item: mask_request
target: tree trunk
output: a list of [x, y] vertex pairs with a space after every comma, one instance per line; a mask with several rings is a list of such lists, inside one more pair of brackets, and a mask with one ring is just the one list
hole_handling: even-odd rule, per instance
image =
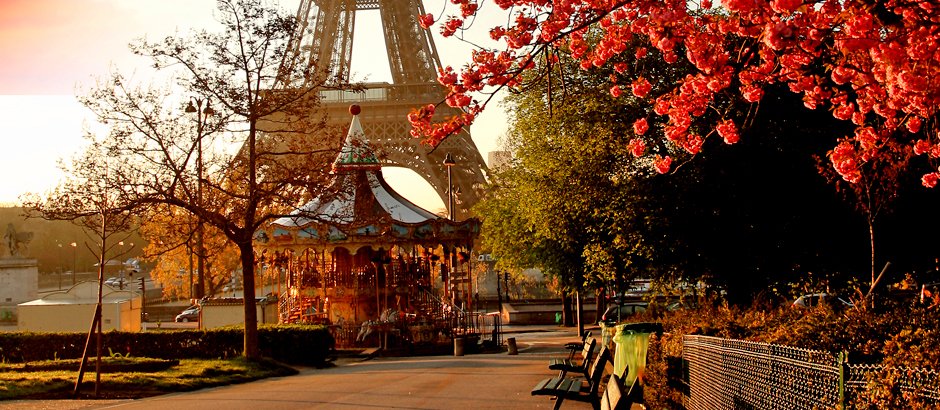
[[583, 305], [580, 290], [578, 290], [575, 295], [576, 299], [577, 312], [578, 334], [582, 335], [584, 334], [583, 311]]
[[237, 244], [240, 250], [243, 273], [243, 288], [245, 317], [244, 334], [244, 356], [250, 360], [260, 360], [260, 355], [255, 296], [255, 257], [253, 247], [253, 239], [257, 213], [259, 189], [257, 171], [256, 137], [257, 127], [257, 117], [248, 117], [249, 126], [247, 143], [248, 153], [248, 195], [244, 217], [243, 232]]
[[876, 279], [875, 266], [875, 245], [874, 222], [870, 217], [868, 221], [870, 238], [871, 258], [871, 279], [869, 293], [869, 307], [873, 309], [875, 304], [875, 283]]
[[574, 323], [572, 309], [572, 299], [570, 295], [566, 292], [562, 292], [562, 302], [563, 326], [568, 327], [574, 326]]
[[596, 292], [595, 303], [595, 313], [594, 324], [600, 320], [600, 317], [606, 309], [606, 291], [604, 287], [600, 287]]
[[255, 260], [253, 246], [250, 240], [248, 242], [239, 244], [239, 249], [241, 253], [241, 258], [243, 274], [244, 316], [244, 356], [250, 360], [256, 360], [260, 359], [260, 353], [255, 295]]
[[871, 286], [873, 289], [875, 282], [875, 268], [876, 270], [875, 261], [875, 238], [874, 234], [873, 221], [869, 219], [868, 223], [869, 227], [870, 240], [871, 260]]

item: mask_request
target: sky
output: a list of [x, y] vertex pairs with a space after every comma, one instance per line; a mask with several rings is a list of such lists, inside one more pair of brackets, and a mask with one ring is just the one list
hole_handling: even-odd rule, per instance
[[[96, 81], [115, 69], [138, 80], [148, 79], [147, 59], [133, 56], [126, 45], [141, 36], [154, 41], [169, 35], [185, 35], [195, 28], [215, 31], [218, 26], [214, 18], [216, 2], [211, 0], [0, 0], [0, 205], [14, 205], [22, 194], [29, 192], [42, 194], [55, 186], [62, 176], [57, 167], [58, 160], [69, 158], [81, 149], [83, 129], [99, 129], [90, 115], [75, 98], [94, 87]], [[352, 70], [358, 80], [391, 81], [386, 58], [378, 11], [357, 13]], [[391, 185], [406, 197], [430, 210], [443, 209], [443, 203], [424, 180], [411, 170], [386, 168], [385, 174]], [[501, 108], [492, 105], [470, 130], [483, 157], [498, 147], [498, 139], [505, 133], [506, 121]], [[469, 59], [469, 47], [455, 40], [442, 38], [432, 29], [443, 64], [458, 67]], [[296, 12], [298, 0], [279, 0], [278, 5], [292, 14]], [[426, 8], [436, 14], [441, 8], [442, 0], [425, 0]]]

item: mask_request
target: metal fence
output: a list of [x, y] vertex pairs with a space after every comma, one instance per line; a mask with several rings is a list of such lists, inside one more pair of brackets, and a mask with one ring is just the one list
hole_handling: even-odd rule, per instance
[[913, 396], [920, 401], [940, 403], [940, 374], [934, 370], [909, 368], [885, 368], [879, 365], [849, 364], [839, 354], [823, 351], [739, 340], [693, 335], [685, 335], [683, 339], [683, 360], [687, 368], [687, 389], [686, 408], [693, 410], [736, 409], [823, 409], [844, 408], [851, 399], [871, 388], [887, 371], [891, 371], [893, 384], [902, 392]]
[[906, 367], [886, 367], [881, 365], [861, 364], [853, 364], [845, 363], [845, 383], [847, 397], [855, 397], [877, 384], [886, 385], [885, 381], [891, 381], [900, 393], [914, 399], [914, 401], [940, 407], [940, 371], [922, 368]]

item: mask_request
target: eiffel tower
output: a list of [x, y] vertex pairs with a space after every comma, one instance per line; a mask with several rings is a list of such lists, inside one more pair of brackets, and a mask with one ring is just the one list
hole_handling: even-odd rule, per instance
[[[383, 165], [409, 168], [424, 178], [434, 188], [445, 204], [449, 204], [447, 168], [442, 164], [449, 153], [456, 162], [451, 171], [456, 198], [462, 204], [454, 212], [458, 219], [466, 218], [468, 208], [477, 202], [487, 168], [478, 150], [467, 131], [451, 136], [433, 150], [410, 135], [411, 126], [406, 117], [411, 109], [443, 100], [447, 90], [437, 82], [437, 69], [442, 65], [429, 32], [418, 25], [417, 17], [426, 13], [421, 0], [304, 0], [300, 4], [297, 16], [300, 26], [293, 42], [293, 57], [310, 63], [329, 62], [330, 78], [349, 78], [356, 11], [379, 10], [393, 83], [368, 83], [365, 92], [321, 91], [322, 102], [332, 123], [345, 126], [348, 121], [348, 106], [355, 103], [362, 107], [361, 117], [364, 131], [375, 151], [380, 154]], [[437, 107], [436, 115], [447, 117], [459, 114], [458, 110], [443, 104]]]

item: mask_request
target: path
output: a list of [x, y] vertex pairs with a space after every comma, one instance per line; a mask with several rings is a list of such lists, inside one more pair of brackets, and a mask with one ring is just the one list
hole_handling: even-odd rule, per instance
[[[554, 375], [547, 368], [548, 358], [564, 355], [563, 342], [576, 340], [576, 330], [553, 327], [540, 327], [531, 331], [506, 335], [517, 339], [519, 355], [497, 354], [475, 354], [458, 357], [448, 356], [360, 359], [342, 359], [336, 367], [325, 369], [306, 369], [296, 376], [268, 379], [250, 383], [161, 396], [145, 399], [114, 402], [74, 401], [53, 402], [48, 408], [118, 409], [122, 410], [145, 409], [294, 409], [301, 408], [448, 409], [550, 409], [555, 403], [545, 396], [531, 396], [529, 392], [539, 380]], [[23, 401], [0, 404], [0, 409], [30, 409], [45, 406], [44, 402]], [[591, 409], [588, 403], [566, 401], [562, 407], [567, 410]]]

